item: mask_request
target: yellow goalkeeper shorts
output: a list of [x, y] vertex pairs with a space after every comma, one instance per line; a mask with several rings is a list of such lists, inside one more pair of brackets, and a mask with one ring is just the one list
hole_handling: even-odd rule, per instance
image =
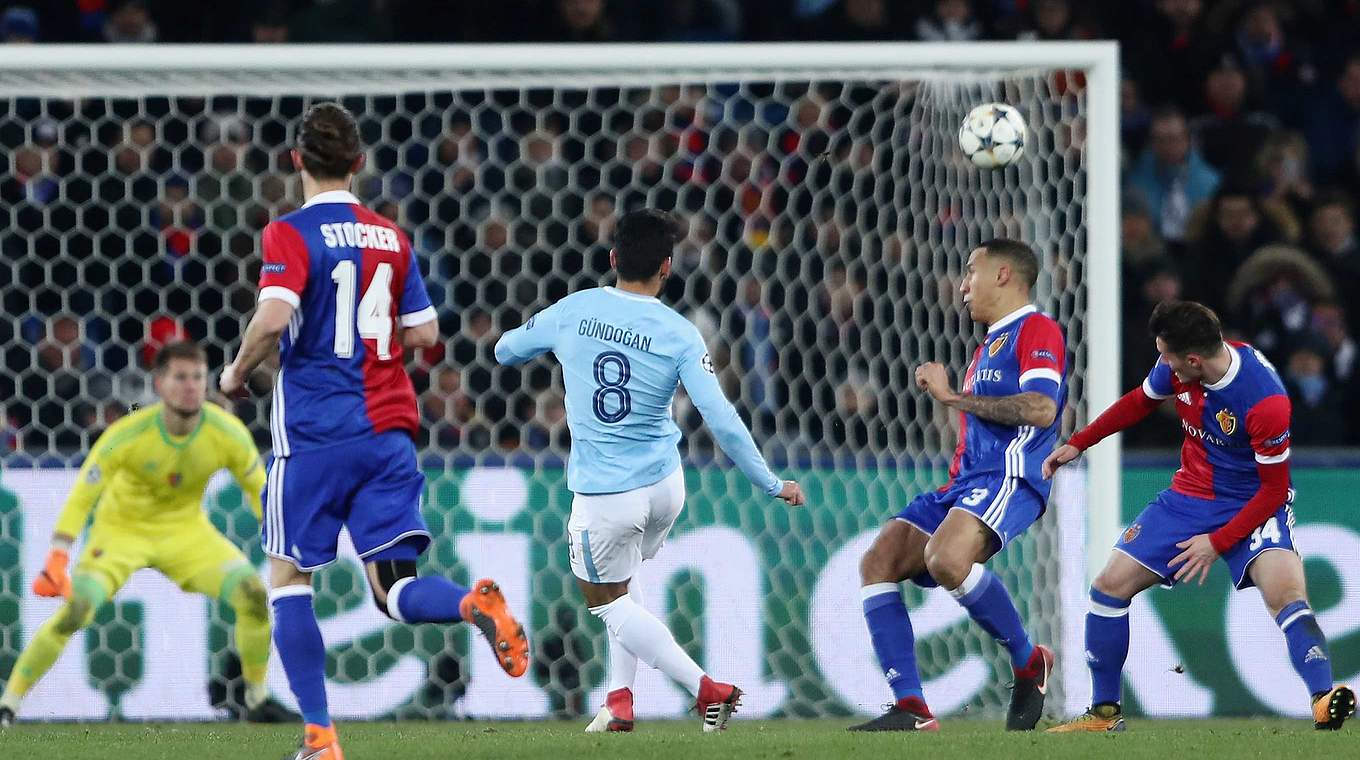
[[145, 568], [158, 570], [183, 590], [215, 597], [229, 594], [232, 589], [223, 587], [230, 580], [233, 587], [244, 575], [255, 571], [240, 549], [213, 527], [206, 519], [176, 526], [145, 526], [134, 528], [96, 520], [90, 530], [75, 570], [74, 576], [89, 576], [103, 587], [111, 599], [135, 571]]

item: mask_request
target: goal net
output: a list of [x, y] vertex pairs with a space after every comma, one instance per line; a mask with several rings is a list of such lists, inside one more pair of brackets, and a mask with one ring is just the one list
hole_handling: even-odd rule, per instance
[[[27, 591], [76, 467], [100, 431], [131, 405], [154, 401], [146, 366], [157, 345], [179, 334], [203, 342], [216, 369], [232, 354], [254, 302], [261, 227], [303, 200], [287, 155], [299, 117], [311, 101], [336, 98], [357, 115], [368, 156], [354, 192], [411, 234], [446, 339], [411, 359], [424, 424], [420, 447], [429, 482], [424, 511], [436, 537], [421, 572], [497, 579], [530, 629], [534, 663], [527, 678], [510, 681], [465, 627], [396, 625], [373, 609], [352, 551], [316, 577], [333, 712], [343, 717], [582, 716], [600, 703], [606, 681], [605, 632], [579, 602], [562, 534], [570, 502], [563, 469], [568, 443], [559, 370], [547, 360], [517, 370], [495, 366], [491, 350], [498, 335], [570, 292], [606, 282], [613, 219], [643, 204], [674, 210], [688, 226], [661, 298], [702, 328], [722, 382], [777, 471], [804, 482], [810, 505], [795, 511], [762, 497], [728, 464], [683, 395], [674, 409], [685, 436], [687, 507], [667, 547], [638, 577], [646, 601], [704, 667], [747, 692], [741, 717], [874, 714], [890, 697], [861, 620], [857, 562], [881, 524], [919, 492], [942, 485], [957, 434], [956, 419], [913, 388], [914, 365], [938, 359], [959, 378], [982, 332], [967, 319], [957, 287], [970, 249], [1003, 234], [1030, 242], [1043, 259], [1036, 303], [1067, 329], [1070, 373], [1065, 433], [1114, 387], [1114, 330], [1092, 315], [1115, 291], [1094, 251], [1111, 242], [1112, 213], [1088, 201], [1089, 187], [1113, 188], [1113, 171], [1091, 151], [1092, 46], [1057, 46], [1023, 59], [995, 46], [727, 48], [420, 48], [296, 51], [163, 49], [0, 63], [0, 140], [12, 159], [4, 183], [0, 405], [6, 468], [0, 486], [0, 677], [55, 603]], [[211, 718], [233, 708], [241, 692], [227, 609], [217, 600], [185, 595], [153, 571], [141, 571], [80, 635], [24, 706], [30, 718]], [[1064, 645], [1064, 599], [1080, 608], [1086, 568], [1084, 508], [1100, 463], [1060, 483], [1048, 514], [993, 562], [1037, 640]], [[1005, 656], [945, 593], [907, 587], [929, 701], [940, 713], [1001, 713], [1011, 676]], [[957, 150], [956, 130], [970, 107], [990, 100], [1014, 104], [1030, 124], [1023, 159], [1003, 170], [979, 172]], [[204, 498], [214, 522], [264, 567], [256, 524], [225, 477]], [[645, 667], [637, 685], [639, 715], [680, 717], [691, 700]], [[268, 399], [235, 405], [267, 451]], [[272, 688], [290, 700], [280, 666], [272, 664]], [[1113, 151], [1113, 118], [1100, 138]]]

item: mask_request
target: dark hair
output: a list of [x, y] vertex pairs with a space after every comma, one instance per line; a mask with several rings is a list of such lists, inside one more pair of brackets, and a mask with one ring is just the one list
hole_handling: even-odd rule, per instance
[[190, 360], [206, 364], [207, 358], [204, 349], [196, 343], [189, 341], [175, 341], [166, 344], [157, 351], [153, 363], [155, 373], [161, 373], [167, 368], [170, 362], [177, 359]]
[[1149, 123], [1153, 123], [1166, 120], [1173, 119], [1179, 120], [1182, 124], [1186, 124], [1187, 120], [1185, 113], [1179, 108], [1173, 105], [1165, 105], [1155, 109], [1150, 116]]
[[1003, 259], [1011, 268], [1013, 273], [1021, 277], [1025, 282], [1028, 288], [1033, 288], [1038, 279], [1039, 265], [1038, 257], [1030, 246], [1020, 241], [1004, 238], [996, 238], [982, 242], [979, 247], [985, 250], [987, 255]]
[[617, 259], [616, 268], [620, 280], [635, 281], [646, 281], [657, 274], [664, 260], [672, 255], [673, 248], [680, 239], [680, 223], [673, 214], [655, 209], [642, 209], [625, 213], [617, 224], [614, 236], [614, 247]]
[[1183, 355], [1190, 353], [1213, 356], [1219, 352], [1223, 342], [1220, 320], [1213, 310], [1201, 303], [1190, 301], [1163, 301], [1155, 307], [1149, 320], [1148, 328], [1152, 335], [1163, 340], [1170, 352]]
[[304, 114], [297, 141], [297, 146], [304, 169], [316, 179], [327, 180], [342, 179], [352, 172], [355, 164], [362, 151], [356, 120], [346, 108], [335, 102], [323, 102], [312, 105]]

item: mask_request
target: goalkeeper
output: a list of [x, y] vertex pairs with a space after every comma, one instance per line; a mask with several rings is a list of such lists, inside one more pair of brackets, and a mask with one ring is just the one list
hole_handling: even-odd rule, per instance
[[[257, 520], [261, 514], [261, 494], [266, 478], [257, 450], [243, 423], [221, 407], [205, 402], [208, 366], [201, 346], [179, 341], [162, 347], [154, 361], [154, 383], [160, 402], [137, 411], [111, 425], [90, 450], [55, 527], [47, 562], [32, 584], [36, 595], [66, 598], [66, 603], [36, 631], [16, 662], [0, 699], [0, 728], [12, 724], [22, 698], [57, 660], [73, 633], [90, 623], [101, 604], [111, 599], [137, 569], [155, 568], [183, 589], [227, 601], [235, 611], [235, 640], [245, 684], [246, 719], [255, 722], [281, 722], [299, 719], [270, 697], [265, 682], [271, 637], [266, 589], [253, 566], [236, 546], [214, 528], [200, 505], [208, 481], [216, 472], [227, 468], [241, 487]], [[93, 510], [95, 515], [73, 575], [67, 572], [69, 551]]]

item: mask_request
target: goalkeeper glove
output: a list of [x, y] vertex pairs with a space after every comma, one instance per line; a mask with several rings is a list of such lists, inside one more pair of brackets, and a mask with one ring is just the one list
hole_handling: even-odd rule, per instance
[[53, 547], [50, 551], [43, 569], [33, 581], [33, 590], [35, 594], [45, 597], [70, 597], [72, 592], [72, 583], [67, 571], [67, 566], [69, 562], [69, 553], [64, 549]]

